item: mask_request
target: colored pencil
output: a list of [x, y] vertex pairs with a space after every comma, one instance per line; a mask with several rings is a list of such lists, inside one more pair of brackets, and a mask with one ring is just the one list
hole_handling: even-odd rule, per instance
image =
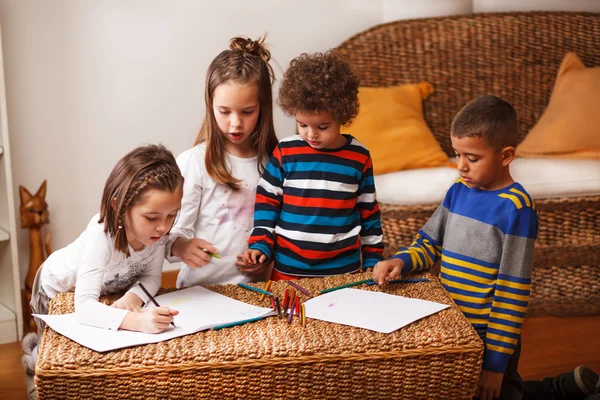
[[202, 251], [203, 251], [209, 255], [210, 257], [220, 259], [221, 257], [217, 254], [213, 253], [209, 251], [207, 250], [209, 249], [202, 249]]
[[291, 289], [290, 302], [290, 313], [292, 313], [293, 315], [294, 309], [294, 300], [297, 298], [296, 293], [294, 289]]
[[252, 318], [248, 319], [220, 325], [218, 325], [212, 328], [214, 330], [219, 330], [225, 328], [242, 325], [248, 323], [255, 322], [260, 320], [264, 317], [254, 317], [256, 318]]
[[271, 302], [272, 308], [275, 312], [276, 310], [276, 306], [275, 301], [273, 296], [269, 296]]
[[286, 316], [287, 316], [287, 310], [289, 299], [289, 291], [287, 288], [284, 293], [284, 298], [282, 306], [283, 308], [283, 315]]
[[300, 317], [300, 307], [301, 303], [299, 299], [296, 304], [296, 315]]
[[243, 283], [238, 283], [237, 285], [240, 287], [259, 293], [269, 295], [269, 296], [273, 295], [273, 293], [266, 291], [262, 289], [253, 287], [254, 286], [247, 285]]
[[301, 308], [301, 312], [302, 318], [301, 316], [302, 321], [302, 325], [305, 326], [306, 324], [306, 319], [305, 304], [303, 303]]
[[287, 321], [289, 323], [291, 323], [294, 312], [295, 305], [296, 299], [297, 298], [293, 299], [290, 309], [290, 310]]
[[[269, 280], [266, 284], [263, 290], [266, 291], [268, 291], [270, 287], [271, 283], [271, 280]], [[263, 293], [260, 298], [262, 300], [264, 298], [265, 294]]]
[[[140, 287], [148, 297], [151, 302], [157, 307], [161, 307], [151, 294], [150, 294], [141, 282], [137, 282]], [[176, 327], [173, 321], [170, 324], [174, 327]]]
[[366, 279], [360, 281], [352, 282], [338, 286], [329, 288], [328, 289], [324, 289], [319, 293], [326, 293], [345, 288], [365, 284], [369, 282], [372, 282], [372, 279]]
[[288, 284], [304, 294], [310, 297], [312, 297], [312, 296], [309, 291], [292, 281], [291, 280], [287, 280]]
[[282, 317], [280, 304], [279, 299], [277, 296], [275, 299], [277, 310], [277, 314], [279, 319], [280, 318]]
[[[403, 279], [391, 280], [387, 283], [391, 284], [408, 283], [428, 282], [429, 280], [426, 278], [414, 278], [412, 279]], [[368, 285], [374, 285], [378, 284], [374, 281], [373, 281], [365, 283]]]

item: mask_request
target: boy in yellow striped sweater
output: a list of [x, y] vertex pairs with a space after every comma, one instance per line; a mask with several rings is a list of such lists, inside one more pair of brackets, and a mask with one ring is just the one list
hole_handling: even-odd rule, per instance
[[441, 260], [440, 281], [485, 342], [484, 362], [479, 385], [479, 398], [488, 400], [488, 391], [496, 398], [501, 393], [503, 398], [509, 399], [521, 398], [516, 393], [521, 390], [522, 382], [517, 370], [520, 347], [520, 333], [529, 298], [534, 245], [538, 228], [538, 220], [534, 203], [523, 187], [512, 179], [508, 166], [514, 158], [518, 134], [518, 120], [514, 108], [504, 100], [491, 96], [482, 96], [467, 104], [456, 116], [451, 126], [451, 142], [457, 158], [457, 165], [461, 176], [448, 191], [443, 202], [420, 231], [411, 246], [399, 250], [391, 259], [377, 264], [372, 277], [381, 285], [403, 273], [425, 270], [432, 267], [436, 261]]
[[509, 165], [514, 158], [518, 135], [518, 120], [516, 112], [509, 103], [497, 97], [486, 95], [471, 101], [456, 115], [451, 128], [451, 139], [461, 177], [448, 191], [443, 202], [420, 231], [410, 247], [400, 249], [391, 259], [375, 264], [372, 278], [381, 286], [405, 273], [428, 269], [441, 259], [440, 281], [485, 342], [484, 360], [477, 395], [481, 400], [536, 398], [566, 399], [583, 398], [586, 391], [577, 387], [577, 377], [593, 390], [599, 376], [584, 367], [556, 378], [547, 378], [548, 396], [540, 393], [544, 390], [538, 385], [528, 393], [523, 391], [523, 382], [517, 371], [520, 349], [520, 334], [530, 294], [534, 246], [538, 229], [538, 219], [534, 203], [524, 188], [511, 177]]

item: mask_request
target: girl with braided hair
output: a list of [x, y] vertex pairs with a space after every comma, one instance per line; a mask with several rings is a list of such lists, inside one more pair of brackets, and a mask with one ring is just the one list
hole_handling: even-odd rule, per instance
[[229, 48], [220, 53], [211, 63], [207, 73], [205, 91], [206, 115], [193, 148], [182, 153], [177, 160], [185, 179], [181, 213], [168, 241], [167, 251], [169, 262], [183, 261], [177, 281], [177, 287], [185, 286], [215, 284], [230, 284], [260, 280], [266, 276], [267, 263], [251, 265], [245, 263], [241, 258], [252, 228], [256, 188], [270, 156], [277, 143], [273, 122], [272, 85], [274, 78], [273, 70], [269, 63], [271, 55], [264, 45], [264, 38], [256, 40], [238, 37], [231, 39]]
[[[123, 329], [156, 334], [167, 329], [177, 311], [164, 307], [142, 309], [142, 305], [150, 300], [137, 282], [142, 284], [152, 296], [157, 293], [161, 283], [161, 276], [167, 238], [180, 208], [183, 191], [183, 178], [172, 153], [161, 145], [149, 145], [136, 148], [123, 157], [116, 165], [106, 181], [101, 202], [100, 213], [93, 216], [85, 230], [73, 243], [51, 254], [38, 271], [33, 286], [31, 308], [35, 314], [47, 314], [49, 300], [61, 292], [75, 291], [75, 313], [80, 323], [107, 329]], [[126, 291], [111, 307], [99, 302], [99, 296]], [[44, 322], [37, 318], [38, 336], [43, 330]]]

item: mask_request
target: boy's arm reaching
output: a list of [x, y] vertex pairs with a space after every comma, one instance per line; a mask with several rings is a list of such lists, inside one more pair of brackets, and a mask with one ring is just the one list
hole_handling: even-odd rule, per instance
[[524, 319], [529, 300], [531, 284], [531, 273], [533, 266], [533, 256], [535, 240], [537, 236], [538, 222], [534, 208], [524, 207], [515, 211], [508, 229], [505, 234], [499, 271], [490, 312], [486, 336], [486, 345], [483, 368], [491, 371], [504, 373], [509, 360], [520, 338], [522, 323]]
[[284, 171], [282, 167], [281, 152], [277, 146], [272, 156], [258, 185], [255, 205], [254, 218], [254, 227], [248, 241], [250, 250], [258, 250], [270, 260], [275, 241], [275, 229], [279, 220], [282, 205], [283, 191]]
[[443, 203], [435, 211], [428, 221], [418, 233], [416, 238], [410, 246], [399, 249], [392, 259], [397, 258], [402, 260], [404, 265], [402, 272], [404, 274], [419, 271], [423, 271], [432, 268], [441, 257], [443, 239], [448, 213], [448, 209]]
[[373, 175], [372, 162], [370, 156], [364, 169], [359, 186], [357, 205], [360, 215], [361, 226], [360, 237], [361, 243], [362, 265], [363, 270], [369, 268], [373, 268], [375, 264], [383, 259], [384, 244], [380, 218], [380, 210], [377, 202]]

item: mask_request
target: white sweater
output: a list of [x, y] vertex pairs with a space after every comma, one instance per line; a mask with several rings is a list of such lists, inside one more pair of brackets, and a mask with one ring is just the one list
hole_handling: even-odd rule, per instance
[[185, 179], [184, 184], [184, 192], [180, 214], [168, 240], [167, 259], [172, 262], [182, 260], [171, 256], [170, 246], [177, 237], [200, 238], [209, 242], [219, 250], [220, 259], [213, 258], [209, 264], [198, 268], [189, 267], [183, 262], [177, 281], [177, 287], [185, 286], [219, 284], [233, 284], [263, 277], [250, 277], [241, 273], [235, 265], [237, 255], [247, 249], [247, 241], [253, 226], [254, 209], [256, 190], [260, 177], [257, 167], [258, 157], [242, 158], [227, 154], [227, 161], [233, 176], [242, 181], [239, 190], [234, 191], [226, 185], [216, 184], [208, 174], [205, 167], [205, 159], [206, 143], [201, 143], [179, 155], [177, 162]]
[[51, 254], [42, 266], [41, 286], [50, 299], [58, 293], [75, 290], [75, 312], [78, 319], [82, 324], [108, 329], [118, 330], [128, 311], [111, 307], [97, 301], [100, 295], [120, 293], [128, 289], [139, 297], [146, 303], [148, 298], [138, 285], [132, 286], [139, 280], [152, 296], [157, 293], [161, 283], [162, 269], [165, 252], [166, 237], [161, 238], [157, 243], [137, 251], [129, 247], [130, 257], [126, 257], [124, 253], [115, 250], [112, 239], [104, 230], [104, 224], [98, 224], [99, 213], [91, 219], [86, 229], [73, 243]]

